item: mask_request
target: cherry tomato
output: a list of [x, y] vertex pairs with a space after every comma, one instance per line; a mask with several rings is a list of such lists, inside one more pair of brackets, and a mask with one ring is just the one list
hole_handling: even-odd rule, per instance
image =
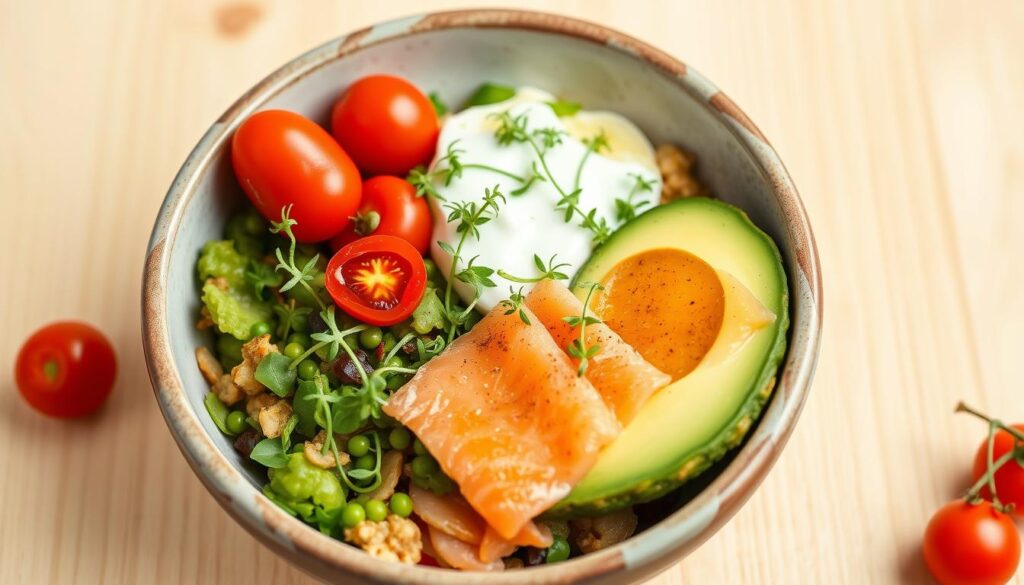
[[299, 114], [281, 110], [269, 110], [252, 114], [239, 128], [232, 139], [232, 160], [236, 176], [246, 194], [263, 216], [271, 221], [280, 221], [283, 206], [293, 205], [290, 216], [298, 222], [292, 230], [299, 242], [309, 243], [326, 240], [346, 228], [359, 206], [361, 195], [361, 177], [351, 159], [323, 128]]
[[426, 253], [429, 247], [433, 223], [429, 208], [425, 198], [416, 196], [415, 188], [405, 180], [392, 176], [378, 176], [365, 181], [362, 188], [362, 203], [351, 225], [330, 241], [331, 248], [336, 251], [345, 245], [364, 236], [374, 234], [395, 236], [406, 240], [422, 254]]
[[426, 286], [426, 270], [421, 254], [403, 239], [387, 235], [372, 235], [353, 242], [340, 249], [328, 263], [325, 282], [327, 290], [333, 299], [347, 314], [369, 324], [381, 326], [393, 325], [409, 317], [422, 299]]
[[[1011, 460], [1001, 467], [995, 474], [995, 481], [997, 493], [1002, 503], [1007, 504], [1011, 503], [1015, 504], [1014, 515], [1024, 517], [1024, 469], [1020, 462]], [[993, 462], [1014, 448], [1014, 438], [1006, 431], [1000, 430], [995, 434], [993, 449]], [[987, 439], [980, 445], [976, 455], [973, 471], [974, 481], [978, 480], [987, 470], [988, 455], [987, 451], [988, 445]], [[991, 500], [991, 495], [986, 485], [982, 492], [982, 497]], [[1024, 433], [1024, 424], [1017, 424], [1012, 426]]]
[[382, 174], [404, 176], [415, 166], [428, 163], [433, 156], [439, 131], [438, 119], [430, 99], [405, 79], [384, 75], [375, 75], [362, 78], [350, 86], [335, 104], [332, 113], [332, 132], [335, 138], [350, 155], [361, 170], [368, 175]]
[[27, 339], [19, 351], [16, 362], [16, 383], [21, 394], [30, 405], [41, 413], [58, 418], [78, 418], [94, 412], [103, 404], [111, 392], [116, 376], [116, 358], [110, 343], [102, 333], [90, 325], [80, 322], [67, 321], [52, 323], [38, 330]]
[[1002, 585], [1012, 578], [1017, 568], [1020, 556], [1020, 539], [1015, 524], [1009, 516], [995, 510], [991, 503], [983, 501], [975, 506], [961, 499], [952, 502], [939, 509], [931, 519], [925, 531], [923, 547], [924, 559], [929, 570], [941, 585]]

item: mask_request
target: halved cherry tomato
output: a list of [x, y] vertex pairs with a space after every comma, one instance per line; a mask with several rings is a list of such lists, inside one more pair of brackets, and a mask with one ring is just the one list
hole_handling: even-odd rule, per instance
[[1013, 577], [1019, 562], [1021, 549], [1020, 538], [1012, 518], [996, 510], [991, 503], [983, 501], [975, 505], [970, 504], [961, 499], [952, 502], [939, 509], [931, 519], [925, 531], [923, 546], [924, 559], [929, 570], [941, 585], [995, 585], [1005, 583]]
[[340, 249], [328, 263], [325, 282], [327, 290], [333, 299], [347, 314], [369, 324], [383, 326], [392, 325], [409, 317], [422, 299], [426, 286], [426, 270], [421, 254], [403, 239], [386, 235], [372, 235], [353, 242]]
[[421, 254], [425, 254], [429, 247], [433, 222], [427, 202], [424, 197], [417, 197], [415, 189], [409, 182], [394, 176], [378, 176], [365, 181], [362, 188], [362, 203], [351, 225], [330, 241], [331, 249], [336, 250], [361, 237], [373, 234], [397, 236], [405, 240], [414, 246]]
[[335, 105], [332, 112], [332, 134], [366, 175], [391, 175], [404, 176], [415, 166], [428, 163], [433, 156], [439, 131], [439, 124], [436, 112], [428, 97], [413, 85], [402, 78], [385, 75], [374, 75], [359, 79], [346, 90]]
[[271, 221], [280, 221], [283, 206], [293, 205], [291, 216], [297, 223], [293, 230], [297, 240], [306, 243], [323, 241], [341, 232], [359, 207], [361, 195], [361, 180], [358, 170], [350, 158], [325, 130], [310, 120], [296, 113], [280, 110], [268, 110], [253, 114], [239, 127], [232, 140], [232, 161], [237, 179], [251, 201], [264, 217]]
[[[1014, 504], [1013, 513], [1019, 517], [1024, 517], [1024, 468], [1020, 461], [1011, 460], [1001, 467], [995, 474], [994, 478], [997, 494], [1003, 504]], [[994, 436], [993, 453], [993, 461], [998, 459], [1014, 448], [1015, 440], [1012, 435], [1003, 430], [999, 430]], [[978, 480], [987, 469], [988, 455], [988, 443], [986, 439], [980, 446], [976, 454], [973, 471], [974, 482]], [[991, 495], [986, 485], [982, 490], [981, 494], [983, 498], [991, 500]], [[1024, 432], [1024, 424], [1016, 424], [1012, 427]]]
[[90, 414], [102, 406], [112, 390], [116, 375], [116, 357], [108, 340], [100, 331], [85, 323], [68, 321], [52, 323], [38, 330], [27, 339], [19, 352], [16, 362], [16, 382], [20, 393], [31, 406], [41, 413], [58, 418], [76, 418]]

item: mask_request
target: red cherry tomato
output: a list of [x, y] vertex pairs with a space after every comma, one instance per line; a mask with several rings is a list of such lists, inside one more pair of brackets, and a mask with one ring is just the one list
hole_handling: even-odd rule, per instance
[[360, 204], [361, 180], [358, 170], [349, 157], [324, 129], [302, 115], [282, 110], [269, 110], [252, 114], [237, 130], [232, 141], [232, 160], [236, 176], [246, 194], [263, 216], [271, 221], [280, 221], [283, 206], [293, 205], [290, 216], [298, 222], [293, 230], [297, 240], [306, 243], [323, 241], [337, 234], [346, 227]]
[[422, 254], [426, 253], [429, 247], [433, 223], [428, 204], [424, 197], [417, 197], [415, 188], [405, 180], [392, 176], [378, 176], [365, 181], [362, 188], [362, 203], [351, 225], [330, 241], [331, 248], [336, 251], [345, 245], [364, 236], [374, 234], [395, 236], [406, 240]]
[[[1017, 461], [1010, 460], [996, 472], [994, 479], [998, 496], [1002, 503], [1006, 504], [1013, 503], [1015, 507], [1013, 513], [1018, 516], [1024, 517], [1024, 467]], [[1014, 448], [1014, 438], [1008, 432], [1001, 430], [995, 434], [993, 448], [993, 462]], [[973, 471], [974, 481], [978, 480], [985, 472], [987, 468], [988, 456], [987, 450], [988, 444], [987, 440], [980, 445], [976, 455]], [[991, 495], [986, 485], [982, 492], [982, 497], [991, 501]], [[1012, 426], [1024, 433], [1024, 424], [1017, 424]]]
[[1009, 516], [995, 510], [991, 503], [983, 501], [975, 506], [962, 500], [956, 500], [939, 509], [931, 519], [925, 531], [923, 546], [924, 559], [929, 570], [941, 585], [1002, 585], [1012, 578], [1016, 571], [1020, 557], [1020, 539], [1015, 524]]
[[19, 352], [16, 363], [16, 383], [21, 394], [30, 405], [41, 413], [58, 418], [78, 418], [94, 412], [103, 404], [111, 392], [116, 376], [116, 358], [110, 343], [100, 331], [85, 323], [67, 321], [52, 323], [36, 331], [25, 342]]
[[335, 302], [348, 314], [366, 323], [381, 326], [393, 325], [409, 317], [422, 299], [426, 286], [426, 271], [422, 257], [416, 249], [403, 239], [386, 235], [372, 235], [353, 242], [340, 249], [328, 263], [325, 282], [327, 290]]
[[350, 86], [335, 104], [332, 114], [332, 132], [335, 138], [350, 155], [360, 169], [368, 175], [386, 174], [404, 176], [415, 166], [428, 163], [434, 154], [439, 128], [437, 115], [428, 97], [405, 79], [384, 75], [375, 75], [362, 78]]

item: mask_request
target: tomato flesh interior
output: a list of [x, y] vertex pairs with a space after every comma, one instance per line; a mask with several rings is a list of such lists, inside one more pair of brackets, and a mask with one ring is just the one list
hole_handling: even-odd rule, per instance
[[381, 251], [364, 253], [349, 260], [340, 267], [338, 280], [343, 284], [368, 306], [380, 310], [390, 310], [400, 303], [411, 274], [411, 267], [406, 259], [394, 253]]

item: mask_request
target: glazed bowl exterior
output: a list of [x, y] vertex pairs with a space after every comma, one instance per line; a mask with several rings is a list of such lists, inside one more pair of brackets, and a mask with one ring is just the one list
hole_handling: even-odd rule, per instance
[[[182, 166], [155, 221], [144, 271], [143, 296], [143, 337], [148, 368], [159, 406], [175, 439], [194, 471], [225, 510], [262, 542], [310, 574], [335, 583], [433, 583], [507, 585], [581, 582], [626, 583], [649, 577], [692, 551], [730, 518], [765, 477], [793, 429], [806, 397], [817, 357], [821, 323], [821, 282], [814, 240], [804, 209], [784, 166], [763, 135], [738, 107], [703, 76], [653, 46], [599, 25], [551, 14], [503, 10], [473, 10], [419, 15], [379, 24], [324, 44], [284, 65], [243, 95], [206, 132]], [[201, 400], [208, 388], [194, 362], [194, 348], [211, 340], [195, 328], [199, 305], [195, 260], [205, 241], [220, 237], [225, 219], [245, 201], [230, 165], [230, 138], [240, 123], [257, 110], [277, 108], [297, 111], [325, 125], [340, 90], [356, 79], [370, 73], [398, 74], [458, 105], [483, 81], [539, 87], [592, 108], [620, 111], [640, 126], [655, 143], [674, 142], [697, 154], [700, 176], [719, 197], [744, 209], [779, 244], [789, 280], [792, 317], [788, 352], [779, 374], [775, 394], [745, 443], [715, 470], [703, 490], [659, 523], [619, 545], [560, 564], [494, 574], [470, 573], [381, 562], [290, 517], [263, 496], [259, 489], [265, 478], [243, 462], [207, 415]]]

